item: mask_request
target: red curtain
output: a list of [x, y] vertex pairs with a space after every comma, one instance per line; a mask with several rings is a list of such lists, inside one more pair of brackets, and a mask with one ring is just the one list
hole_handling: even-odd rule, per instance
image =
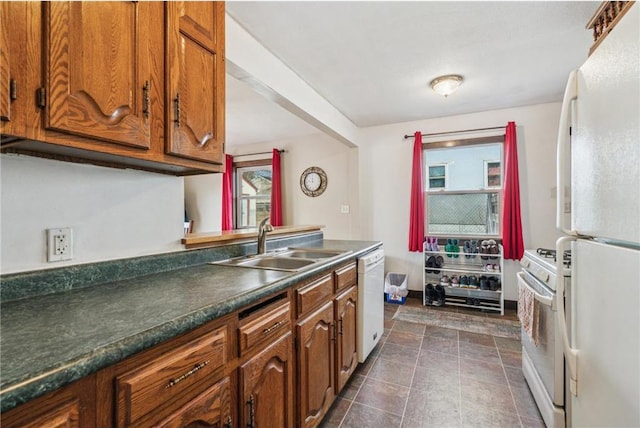
[[272, 164], [272, 182], [271, 201], [270, 224], [273, 226], [282, 226], [282, 203], [281, 180], [281, 157], [279, 149], [273, 149]]
[[516, 126], [514, 122], [508, 122], [506, 129], [505, 142], [504, 146], [505, 152], [504, 200], [503, 209], [502, 235], [505, 259], [520, 260], [524, 253], [524, 245], [522, 232], [519, 187], [519, 179], [517, 149]]
[[412, 177], [410, 214], [409, 237], [409, 242], [408, 246], [410, 251], [414, 252], [423, 250], [424, 234], [424, 206], [423, 183], [422, 143], [422, 135], [419, 131], [414, 134]]
[[225, 157], [225, 171], [222, 178], [222, 231], [233, 229], [233, 156], [227, 154]]

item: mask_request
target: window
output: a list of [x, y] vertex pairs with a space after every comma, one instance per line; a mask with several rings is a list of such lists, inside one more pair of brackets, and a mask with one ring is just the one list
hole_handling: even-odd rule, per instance
[[426, 233], [434, 235], [477, 236], [500, 236], [500, 213], [502, 189], [502, 166], [503, 136], [462, 140], [454, 142], [424, 144], [423, 160], [429, 176], [425, 177]]
[[447, 164], [443, 164], [439, 165], [428, 165], [428, 189], [445, 189], [447, 186]]
[[236, 208], [235, 217], [237, 229], [252, 227], [256, 227], [262, 219], [269, 217], [270, 213], [272, 178], [272, 169], [270, 160], [256, 161], [236, 163], [235, 174], [235, 190]]
[[484, 187], [486, 188], [501, 187], [501, 162], [498, 160], [494, 161], [484, 161], [485, 169], [484, 177], [485, 177]]

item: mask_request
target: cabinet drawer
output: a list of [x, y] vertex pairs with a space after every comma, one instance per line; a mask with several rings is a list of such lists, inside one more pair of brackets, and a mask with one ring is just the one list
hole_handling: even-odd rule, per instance
[[287, 301], [255, 319], [252, 320], [239, 328], [239, 342], [241, 356], [249, 351], [255, 346], [267, 340], [270, 340], [291, 329], [291, 318], [290, 303]]
[[335, 281], [336, 291], [341, 290], [349, 286], [353, 285], [357, 283], [357, 271], [356, 264], [354, 263], [342, 268], [335, 271]]
[[334, 284], [332, 273], [319, 279], [297, 290], [296, 294], [297, 298], [297, 314], [299, 315], [310, 310], [320, 304], [328, 300], [332, 296]]
[[118, 426], [128, 426], [157, 407], [165, 404], [195, 384], [205, 379], [226, 364], [228, 352], [227, 328], [223, 326], [177, 348], [142, 367], [133, 370], [116, 378], [118, 406]]

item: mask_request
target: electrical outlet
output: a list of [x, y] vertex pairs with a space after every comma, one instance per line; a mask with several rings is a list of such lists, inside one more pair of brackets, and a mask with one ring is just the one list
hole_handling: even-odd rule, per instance
[[73, 257], [73, 245], [72, 228], [57, 228], [55, 229], [47, 229], [47, 261], [49, 262], [71, 260]]

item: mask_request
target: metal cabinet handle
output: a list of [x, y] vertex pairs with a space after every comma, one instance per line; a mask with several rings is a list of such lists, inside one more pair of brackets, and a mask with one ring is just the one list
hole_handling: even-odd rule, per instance
[[336, 341], [337, 331], [337, 323], [333, 322], [331, 324], [331, 330], [332, 335], [331, 340], [335, 342]]
[[178, 92], [174, 101], [175, 107], [175, 117], [176, 117], [174, 121], [176, 123], [176, 127], [180, 127], [180, 96]]
[[230, 416], [229, 416], [226, 421], [224, 427], [225, 428], [233, 428], [232, 425], [232, 420]]
[[170, 388], [174, 386], [180, 382], [194, 374], [209, 364], [209, 360], [205, 361], [195, 365], [192, 369], [178, 377], [169, 381], [165, 388], [166, 389]]
[[198, 146], [202, 148], [209, 144], [207, 143], [213, 139], [213, 135], [211, 132], [207, 132], [200, 141]]
[[142, 89], [143, 89], [143, 109], [142, 111], [145, 118], [149, 118], [150, 112], [150, 84], [148, 80], [147, 80], [144, 85]]
[[255, 428], [255, 401], [254, 396], [255, 395], [251, 394], [248, 401], [245, 403], [249, 405], [249, 421], [247, 425], [247, 428]]
[[11, 79], [10, 82], [10, 92], [9, 96], [11, 101], [15, 101], [17, 98], [17, 83], [15, 79]]
[[270, 327], [263, 329], [263, 334], [267, 334], [277, 329], [278, 328], [283, 324], [285, 323], [282, 320], [275, 323]]
[[341, 318], [339, 319], [339, 323], [340, 329], [339, 327], [339, 332], [338, 334], [342, 336], [343, 336], [343, 319]]

